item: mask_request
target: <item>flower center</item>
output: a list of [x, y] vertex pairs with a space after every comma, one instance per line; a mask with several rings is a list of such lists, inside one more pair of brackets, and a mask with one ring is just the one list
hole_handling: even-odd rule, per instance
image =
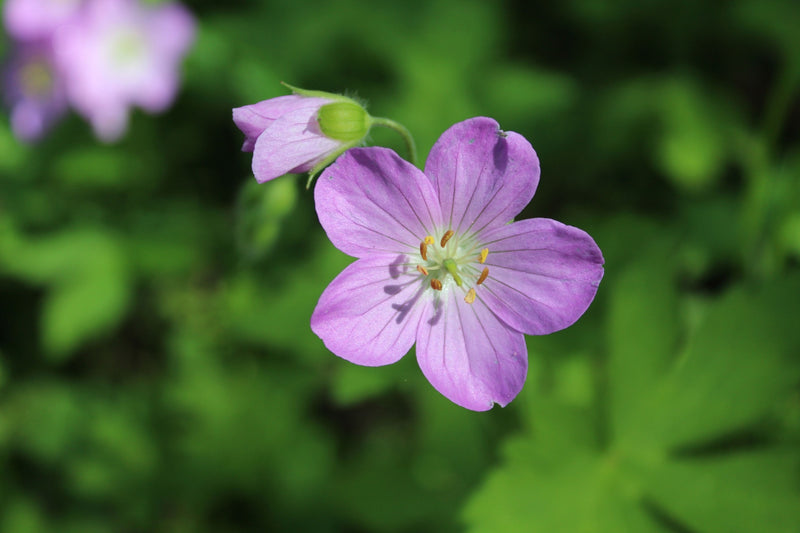
[[428, 283], [433, 290], [440, 291], [453, 284], [465, 293], [464, 299], [466, 303], [473, 303], [477, 295], [476, 288], [486, 280], [489, 274], [489, 267], [481, 267], [485, 262], [489, 252], [488, 248], [479, 249], [472, 239], [457, 237], [453, 230], [446, 230], [438, 242], [429, 234], [419, 245], [421, 263], [417, 265], [417, 270], [423, 278], [423, 282]]
[[45, 97], [49, 95], [53, 87], [53, 75], [47, 61], [38, 59], [25, 64], [21, 69], [20, 76], [21, 85], [25, 94], [35, 97]]
[[148, 49], [144, 36], [134, 28], [126, 28], [120, 30], [111, 37], [112, 40], [109, 48], [111, 64], [122, 72], [131, 73], [138, 73], [146, 66]]

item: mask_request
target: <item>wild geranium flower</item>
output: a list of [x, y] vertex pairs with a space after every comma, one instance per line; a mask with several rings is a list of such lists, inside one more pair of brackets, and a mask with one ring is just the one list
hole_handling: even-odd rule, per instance
[[63, 83], [54, 61], [52, 48], [49, 41], [21, 42], [17, 47], [3, 74], [3, 89], [4, 97], [9, 108], [12, 130], [17, 138], [24, 141], [36, 141], [66, 112], [67, 104]]
[[253, 152], [252, 169], [257, 182], [263, 183], [288, 173], [299, 173], [310, 171], [312, 177], [323, 167], [347, 149], [360, 143], [366, 136], [372, 125], [372, 118], [361, 104], [349, 97], [317, 91], [308, 91], [291, 87], [295, 94], [278, 97], [233, 109], [233, 121], [246, 136], [242, 151]]
[[134, 105], [153, 113], [161, 112], [171, 104], [179, 87], [179, 69], [182, 58], [188, 51], [194, 39], [195, 22], [190, 13], [178, 3], [163, 3], [147, 5], [134, 0], [93, 0], [88, 2], [78, 19], [61, 29], [56, 35], [55, 43], [59, 61], [65, 74], [68, 98], [75, 109], [90, 121], [97, 136], [104, 141], [115, 141], [127, 130], [129, 110]]
[[518, 133], [501, 131], [494, 119], [479, 117], [459, 123], [447, 130], [433, 146], [424, 173], [384, 148], [353, 148], [322, 173], [315, 189], [315, 205], [321, 223], [335, 247], [358, 259], [333, 280], [321, 296], [311, 319], [311, 328], [334, 354], [359, 365], [376, 366], [397, 362], [414, 344], [420, 369], [435, 388], [456, 404], [474, 410], [489, 410], [495, 402], [505, 407], [521, 390], [527, 373], [527, 355], [524, 334], [543, 335], [572, 325], [591, 304], [603, 274], [603, 256], [592, 238], [584, 231], [543, 217], [508, 223], [531, 201], [539, 180], [539, 161], [531, 145]]

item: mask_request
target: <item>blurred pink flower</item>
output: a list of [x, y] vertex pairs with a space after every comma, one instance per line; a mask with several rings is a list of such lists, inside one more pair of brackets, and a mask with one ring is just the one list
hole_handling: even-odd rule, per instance
[[22, 42], [16, 49], [3, 74], [3, 92], [6, 103], [10, 109], [12, 130], [17, 138], [24, 141], [36, 141], [66, 112], [67, 104], [64, 86], [54, 63], [52, 46], [49, 41]]
[[80, 17], [71, 24], [61, 27], [55, 37], [57, 60], [64, 74], [68, 100], [77, 111], [90, 121], [97, 136], [107, 142], [117, 140], [127, 129], [129, 111], [132, 106], [138, 106], [149, 112], [161, 112], [171, 104], [178, 90], [180, 62], [194, 40], [195, 22], [188, 10], [176, 3], [165, 3], [149, 6], [133, 0], [93, 0], [88, 2]]
[[71, 21], [80, 11], [82, 7], [86, 4], [86, 0], [6, 0], [3, 9], [4, 23], [9, 34], [16, 38], [25, 40], [45, 38], [49, 37], [61, 26]]

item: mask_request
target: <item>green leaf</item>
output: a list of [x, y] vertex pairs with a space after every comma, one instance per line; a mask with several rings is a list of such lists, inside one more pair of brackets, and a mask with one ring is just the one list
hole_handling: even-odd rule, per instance
[[394, 387], [397, 383], [398, 373], [390, 368], [376, 367], [366, 367], [348, 363], [344, 361], [338, 361], [335, 372], [335, 378], [332, 382], [331, 396], [339, 405], [350, 405], [378, 395]]
[[676, 361], [672, 370], [642, 403], [645, 407], [641, 411], [644, 415], [637, 422], [642, 434], [648, 434], [645, 442], [666, 449], [700, 442], [741, 429], [755, 422], [788, 393], [799, 375], [798, 360], [788, 358], [800, 348], [800, 331], [790, 318], [800, 316], [800, 280], [795, 278], [777, 282], [755, 290], [740, 288], [731, 291], [718, 301], [709, 304], [705, 317], [690, 337], [685, 350]]
[[[583, 533], [632, 532], [643, 533], [668, 531], [650, 516], [639, 502], [640, 495], [636, 487], [627, 480], [615, 458], [598, 454], [586, 448], [544, 446], [535, 438], [524, 436], [511, 440], [505, 451], [505, 464], [493, 472], [485, 484], [467, 504], [464, 515], [471, 533], [509, 532], [544, 533], [560, 532]], [[557, 427], [542, 431], [557, 431]]]
[[64, 231], [58, 234], [34, 240], [26, 240], [17, 235], [8, 255], [4, 257], [2, 266], [16, 277], [50, 287], [43, 307], [42, 324], [42, 342], [47, 353], [55, 359], [61, 359], [85, 342], [113, 328], [123, 316], [129, 302], [131, 281], [124, 251], [112, 235], [103, 231], [79, 228]]
[[669, 515], [679, 517], [680, 521], [691, 529], [705, 533], [749, 533], [757, 531], [776, 533], [795, 533], [800, 522], [800, 508], [797, 491], [797, 475], [800, 459], [795, 451], [775, 451], [771, 450], [683, 460], [672, 460], [661, 464], [647, 474], [647, 493]]
[[236, 337], [261, 344], [289, 349], [301, 356], [318, 364], [319, 354], [327, 351], [321, 341], [311, 332], [309, 324], [311, 315], [320, 295], [330, 281], [348, 264], [354, 260], [335, 249], [332, 245], [326, 244], [316, 247], [314, 256], [307, 257], [291, 271], [278, 273], [282, 277], [279, 283], [272, 279], [261, 280], [251, 275], [242, 275], [231, 279], [223, 295], [224, 316], [229, 329]]
[[56, 464], [62, 461], [75, 441], [82, 428], [84, 417], [80, 395], [62, 384], [54, 382], [32, 382], [16, 388], [3, 406], [2, 417], [8, 426], [7, 431], [14, 445], [26, 451], [29, 455], [46, 464]]
[[150, 173], [144, 170], [144, 163], [141, 158], [128, 153], [120, 149], [104, 146], [93, 145], [67, 151], [54, 161], [53, 175], [64, 184], [77, 189], [87, 189], [110, 190], [129, 187], [131, 183], [141, 184], [142, 179], [149, 179]]
[[101, 233], [71, 233], [64, 237], [72, 248], [61, 266], [70, 271], [70, 275], [60, 280], [48, 296], [43, 308], [43, 344], [48, 353], [59, 359], [65, 356], [86, 341], [96, 337], [114, 327], [123, 316], [130, 298], [130, 282], [123, 252], [114, 240]]
[[728, 116], [715, 108], [718, 103], [689, 81], [675, 80], [665, 84], [659, 101], [662, 105], [661, 112], [664, 130], [656, 150], [656, 159], [665, 173], [673, 182], [684, 190], [693, 191], [703, 190], [712, 185], [719, 175], [728, 155], [726, 151], [728, 144], [725, 134], [729, 132], [731, 128], [722, 124]]
[[678, 300], [670, 258], [671, 250], [664, 246], [655, 246], [647, 250], [621, 273], [611, 289], [609, 313], [609, 352], [608, 374], [610, 385], [610, 411], [612, 431], [617, 442], [638, 441], [647, 440], [646, 429], [642, 422], [650, 417], [647, 406], [640, 400], [648, 394], [660, 379], [675, 357], [680, 331], [678, 316]]
[[562, 74], [541, 70], [503, 64], [495, 67], [493, 72], [485, 77], [486, 89], [486, 96], [496, 116], [501, 117], [505, 116], [522, 118], [529, 121], [548, 116], [560, 116], [576, 101], [578, 94], [578, 87], [573, 79]]
[[13, 500], [6, 503], [3, 507], [3, 512], [0, 518], [0, 530], [5, 531], [23, 533], [45, 533], [52, 530], [51, 526], [47, 523], [47, 518], [44, 510], [32, 500], [18, 496]]

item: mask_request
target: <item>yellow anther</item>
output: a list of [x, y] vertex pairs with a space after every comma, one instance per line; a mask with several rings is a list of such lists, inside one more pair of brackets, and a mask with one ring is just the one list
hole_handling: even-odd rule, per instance
[[430, 283], [432, 289], [440, 291], [442, 290], [442, 283], [439, 279], [433, 278]]
[[481, 250], [478, 260], [481, 264], [485, 263], [487, 257], [489, 252], [488, 248], [485, 248]]
[[477, 281], [477, 285], [479, 285], [483, 283], [486, 279], [488, 277], [489, 269], [488, 267], [485, 267], [481, 273]]
[[442, 237], [440, 243], [440, 245], [443, 249], [446, 245], [446, 244], [450, 239], [453, 236], [454, 232], [453, 230], [447, 230], [443, 236]]
[[435, 243], [435, 239], [433, 238], [434, 237], [429, 235], [425, 237], [424, 241], [427, 245], [431, 245]]
[[423, 260], [427, 261], [427, 245], [425, 241], [422, 241], [420, 245], [420, 254]]
[[417, 270], [425, 276], [427, 276], [429, 275], [428, 271], [425, 267], [421, 265], [417, 265]]
[[464, 300], [466, 303], [471, 304], [473, 303], [476, 297], [476, 292], [474, 288], [470, 288], [465, 297]]

